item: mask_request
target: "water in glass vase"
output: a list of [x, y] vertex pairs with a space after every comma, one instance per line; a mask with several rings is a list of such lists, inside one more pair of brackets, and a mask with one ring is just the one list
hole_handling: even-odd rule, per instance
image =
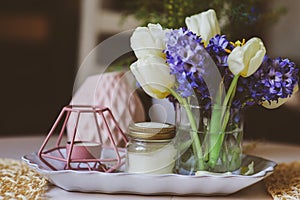
[[[191, 122], [191, 118], [187, 116], [186, 109], [178, 109], [176, 123], [177, 130], [176, 147], [178, 151], [178, 159], [176, 165], [177, 173], [188, 175], [192, 175], [199, 171], [219, 172], [221, 173], [234, 171], [239, 169], [241, 165], [242, 155], [243, 125], [243, 121], [241, 111], [237, 109], [225, 108], [212, 108], [211, 110], [203, 109], [197, 106], [190, 106], [190, 108], [194, 121]], [[196, 126], [191, 125], [195, 122]]]

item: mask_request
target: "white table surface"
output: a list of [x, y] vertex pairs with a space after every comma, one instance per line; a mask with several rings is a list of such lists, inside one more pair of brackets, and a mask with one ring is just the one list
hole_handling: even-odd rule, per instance
[[[264, 185], [263, 181], [242, 190], [234, 194], [228, 196], [222, 197], [212, 197], [190, 196], [148, 196], [134, 195], [114, 194], [116, 195], [102, 194], [83, 193], [75, 192], [68, 192], [57, 187], [49, 184], [49, 189], [47, 190], [46, 197], [50, 199], [62, 199], [66, 200], [71, 199], [73, 200], [78, 199], [87, 199], [91, 200], [96, 199], [109, 200], [126, 199], [130, 200], [143, 199], [159, 200], [160, 199], [165, 200], [170, 199], [174, 200], [178, 200], [193, 199], [191, 200], [218, 199], [273, 199], [267, 192]], [[10, 137], [0, 138], [0, 158], [6, 158], [21, 159], [22, 156], [33, 152], [37, 152], [45, 138], [45, 136], [30, 136], [26, 137], [22, 136], [23, 137]], [[285, 162], [300, 161], [300, 145], [283, 144], [277, 143], [259, 142], [256, 146], [250, 153], [252, 155], [259, 156], [280, 163]]]

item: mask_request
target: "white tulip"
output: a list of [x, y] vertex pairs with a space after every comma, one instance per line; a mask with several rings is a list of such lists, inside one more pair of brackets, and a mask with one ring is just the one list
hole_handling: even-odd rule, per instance
[[238, 75], [239, 74], [244, 77], [247, 77], [253, 74], [260, 66], [262, 62], [266, 52], [266, 50], [263, 43], [261, 39], [254, 37], [246, 42], [246, 44], [242, 46], [239, 46], [235, 47], [229, 55], [227, 60], [229, 68], [234, 75]]
[[203, 40], [205, 47], [210, 42], [208, 41], [216, 35], [216, 34], [220, 34], [220, 29], [217, 17], [215, 11], [212, 9], [210, 9], [206, 11], [186, 18], [185, 21], [186, 24], [188, 29], [193, 32], [200, 36]]
[[162, 99], [166, 97], [170, 94], [170, 89], [174, 86], [175, 82], [175, 76], [170, 74], [170, 69], [163, 58], [155, 56], [147, 56], [149, 57], [144, 57], [140, 59], [139, 59], [130, 66], [131, 71], [134, 75], [139, 84], [140, 84], [146, 93], [152, 97], [160, 99]]
[[164, 39], [165, 39], [165, 35], [168, 30], [163, 30], [160, 24], [148, 24], [148, 27], [140, 27], [136, 28], [132, 35], [130, 39], [131, 44], [131, 48], [132, 48], [135, 54], [138, 59], [144, 57], [151, 55], [155, 55], [160, 57], [164, 57], [163, 50], [167, 48], [166, 47]]
[[[292, 96], [291, 97], [285, 98], [279, 98], [277, 103], [277, 101], [263, 101], [262, 106], [269, 109], [273, 109], [277, 108], [282, 105], [290, 99], [291, 99]], [[298, 89], [298, 84], [296, 84], [293, 90], [293, 94], [292, 95], [293, 95], [297, 92], [299, 88]]]

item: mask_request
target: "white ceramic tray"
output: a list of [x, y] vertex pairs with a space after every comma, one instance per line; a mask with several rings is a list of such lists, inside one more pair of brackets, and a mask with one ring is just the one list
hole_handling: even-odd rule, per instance
[[106, 193], [125, 193], [149, 195], [157, 195], [161, 194], [172, 195], [203, 195], [207, 196], [212, 195], [226, 195], [234, 193], [255, 183], [263, 179], [271, 173], [276, 165], [275, 162], [258, 157], [248, 155], [244, 155], [243, 162], [243, 166], [246, 166], [254, 160], [254, 174], [249, 176], [234, 174], [222, 176], [218, 175], [188, 176], [184, 175], [172, 174], [157, 175], [124, 173], [123, 172], [113, 173], [106, 173], [94, 171], [85, 171], [63, 170], [54, 171], [50, 169], [41, 161], [36, 153], [31, 153], [33, 154], [26, 155], [22, 158], [27, 164], [49, 180], [53, 184], [67, 191], [93, 192]]

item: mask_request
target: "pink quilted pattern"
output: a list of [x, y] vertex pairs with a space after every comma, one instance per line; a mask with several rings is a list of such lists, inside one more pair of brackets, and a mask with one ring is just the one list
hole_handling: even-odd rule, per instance
[[[125, 77], [126, 73], [124, 72], [111, 72], [88, 77], [74, 95], [70, 104], [73, 105], [100, 105], [108, 107], [112, 112], [121, 129], [122, 129], [125, 133], [130, 122], [145, 121], [145, 113], [141, 102], [134, 89]], [[97, 130], [95, 125], [93, 115], [81, 115], [76, 135], [76, 140], [95, 141], [99, 142], [99, 139], [97, 135]], [[71, 137], [72, 127], [76, 118], [75, 114], [71, 114], [68, 125], [68, 137]], [[108, 144], [108, 137], [105, 133], [104, 124], [100, 122], [101, 126], [100, 129], [102, 142]], [[122, 146], [121, 140], [121, 136], [115, 134], [114, 136], [119, 146]], [[116, 126], [112, 123], [108, 123], [113, 133], [116, 133]]]

